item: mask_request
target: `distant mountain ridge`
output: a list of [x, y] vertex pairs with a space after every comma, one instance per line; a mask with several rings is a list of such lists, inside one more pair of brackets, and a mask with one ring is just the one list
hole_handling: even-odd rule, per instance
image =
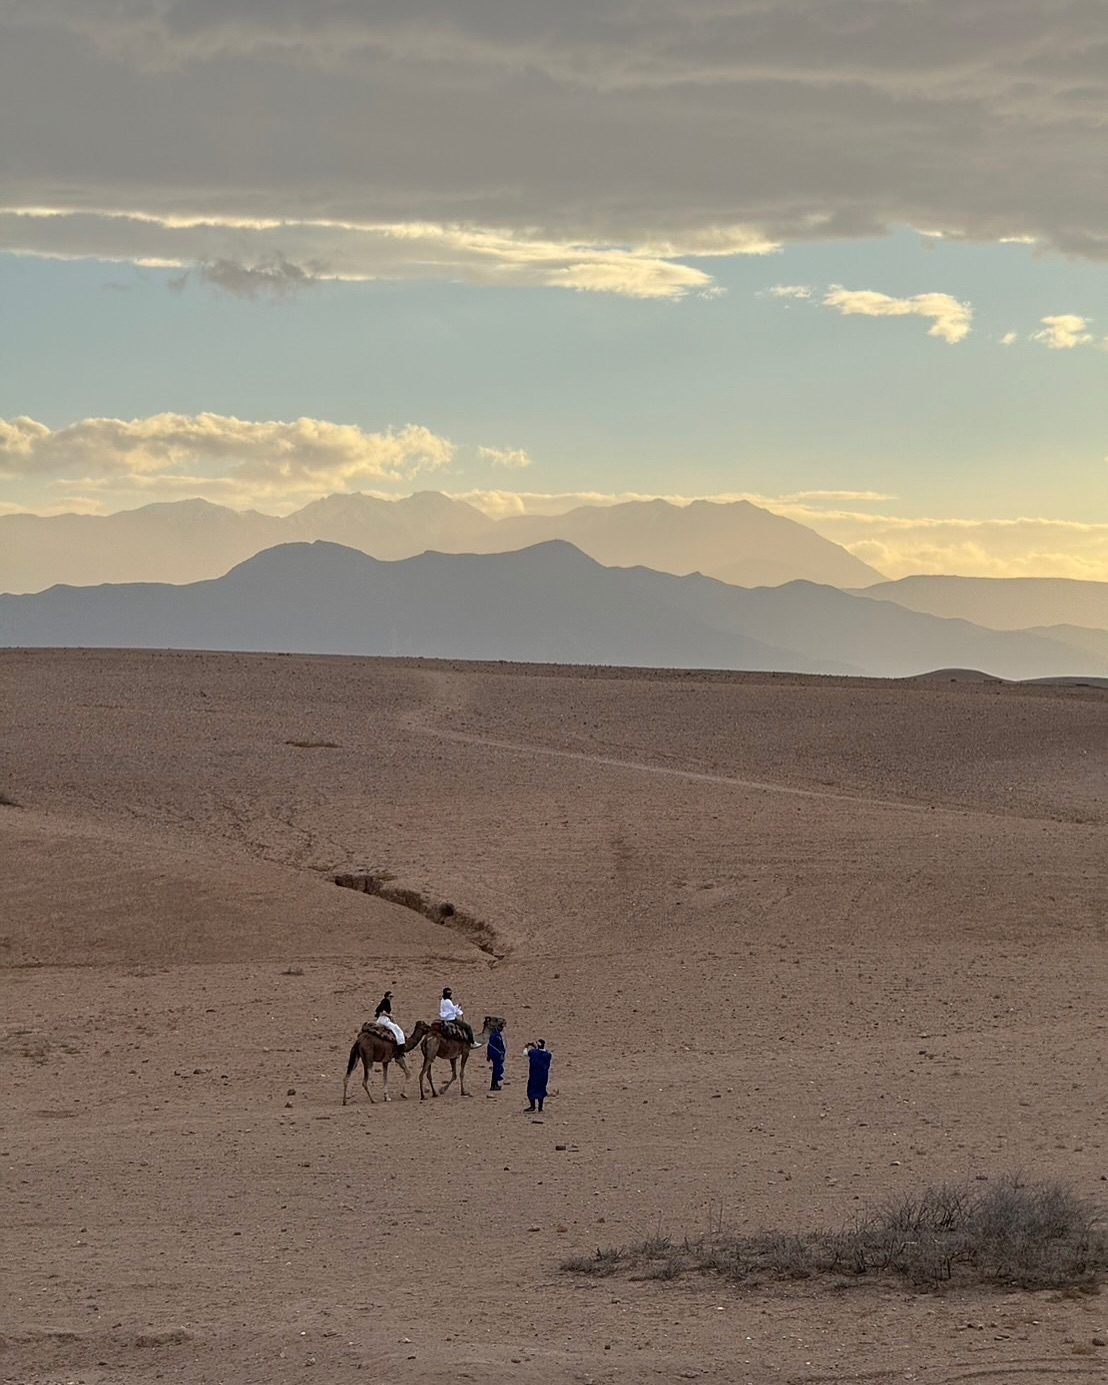
[[284, 542], [326, 539], [390, 561], [428, 551], [493, 553], [523, 548], [551, 539], [565, 539], [607, 566], [641, 565], [680, 574], [698, 571], [743, 585], [776, 585], [798, 578], [851, 588], [881, 580], [880, 573], [807, 527], [744, 501], [725, 503], [698, 501], [683, 507], [661, 500], [628, 502], [612, 506], [583, 506], [558, 516], [513, 516], [496, 520], [471, 505], [436, 492], [421, 492], [393, 501], [356, 493], [324, 497], [283, 518], [252, 511], [238, 512], [200, 499], [161, 503], [110, 515], [0, 516], [0, 592], [37, 592], [59, 583], [84, 586], [108, 582], [150, 581], [184, 583], [217, 577], [255, 553]]
[[157, 648], [334, 653], [508, 661], [765, 670], [903, 677], [937, 668], [980, 667], [1001, 678], [1108, 676], [1108, 655], [1058, 639], [1053, 632], [1001, 632], [905, 610], [897, 605], [806, 582], [748, 590], [697, 574], [680, 577], [643, 568], [605, 568], [565, 541], [554, 540], [517, 551], [488, 555], [430, 553], [389, 563], [325, 541], [281, 545], [253, 556], [220, 578], [183, 586], [148, 584], [55, 587], [40, 594], [0, 596], [0, 645]]
[[1004, 630], [1068, 625], [1090, 630], [1108, 630], [1108, 582], [1058, 578], [1000, 578], [941, 575], [915, 575], [863, 587], [862, 594], [872, 599], [890, 601], [912, 610], [945, 617], [966, 619], [989, 628]]

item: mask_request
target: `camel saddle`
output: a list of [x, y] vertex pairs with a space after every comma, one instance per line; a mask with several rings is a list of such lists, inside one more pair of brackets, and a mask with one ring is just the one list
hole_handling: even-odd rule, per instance
[[361, 1032], [366, 1033], [370, 1033], [391, 1043], [399, 1045], [395, 1035], [392, 1031], [372, 1021], [367, 1021], [363, 1024]]
[[468, 1043], [467, 1035], [458, 1027], [457, 1022], [449, 1021], [436, 1021], [431, 1026], [432, 1031], [438, 1033], [441, 1037], [463, 1043]]

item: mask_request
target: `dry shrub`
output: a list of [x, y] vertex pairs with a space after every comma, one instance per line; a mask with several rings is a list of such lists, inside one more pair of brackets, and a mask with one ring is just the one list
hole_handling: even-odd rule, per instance
[[615, 1247], [602, 1248], [598, 1247], [594, 1255], [571, 1257], [562, 1262], [561, 1267], [565, 1271], [605, 1278], [624, 1266], [625, 1258], [632, 1254], [631, 1248], [623, 1249]]
[[560, 1268], [572, 1273], [607, 1276], [623, 1270], [643, 1279], [671, 1280], [688, 1273], [711, 1274], [735, 1283], [868, 1274], [903, 1278], [919, 1290], [935, 1290], [948, 1281], [1002, 1285], [1026, 1289], [1093, 1289], [1108, 1273], [1108, 1234], [1095, 1205], [1061, 1182], [1030, 1183], [1010, 1174], [985, 1184], [948, 1184], [896, 1196], [866, 1211], [844, 1230], [793, 1232], [773, 1230], [741, 1235], [718, 1229], [678, 1244], [660, 1235], [623, 1247], [598, 1248], [594, 1256], [566, 1259]]

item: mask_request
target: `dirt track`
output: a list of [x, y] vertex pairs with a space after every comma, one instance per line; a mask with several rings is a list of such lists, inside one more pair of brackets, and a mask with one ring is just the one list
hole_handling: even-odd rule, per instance
[[[1108, 1298], [967, 1292], [921, 1297], [872, 1281], [790, 1288], [572, 1280], [556, 1268], [565, 1255], [651, 1233], [698, 1231], [719, 1214], [738, 1227], [835, 1223], [899, 1187], [1011, 1169], [1064, 1176], [1107, 1201], [1108, 700], [1099, 693], [969, 685], [899, 685], [750, 675], [640, 674], [282, 657], [45, 652], [0, 654], [0, 788], [24, 806], [0, 809], [4, 1266], [0, 1273], [0, 1380], [17, 1382], [552, 1381], [1099, 1381], [1108, 1378]], [[471, 1099], [338, 1105], [349, 1040], [387, 985], [403, 1024], [429, 1014], [448, 983], [472, 1017], [508, 1015], [510, 1087], [493, 1097], [479, 1056], [469, 1066]], [[457, 934], [394, 904], [333, 888], [333, 872], [370, 868], [485, 921], [508, 956], [496, 964]], [[541, 1125], [522, 1115], [522, 1043], [541, 1032], [555, 1051], [554, 1094]]]

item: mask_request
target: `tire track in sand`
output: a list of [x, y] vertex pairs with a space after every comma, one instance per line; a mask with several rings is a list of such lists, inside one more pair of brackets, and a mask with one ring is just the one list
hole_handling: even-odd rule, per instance
[[869, 797], [864, 794], [784, 785], [756, 779], [651, 764], [581, 751], [573, 751], [524, 742], [516, 742], [448, 729], [421, 721], [409, 720], [410, 729], [450, 742], [477, 745], [513, 752], [567, 760], [708, 784], [718, 784], [793, 797], [871, 805], [913, 812], [922, 811], [930, 805], [900, 800]]

